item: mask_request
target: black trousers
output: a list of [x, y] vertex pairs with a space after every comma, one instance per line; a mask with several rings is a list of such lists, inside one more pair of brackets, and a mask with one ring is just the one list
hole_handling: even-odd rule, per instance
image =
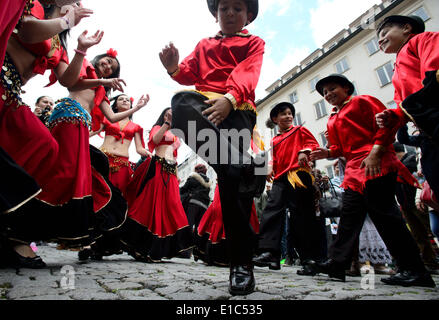
[[262, 214], [261, 219], [258, 250], [261, 252], [271, 251], [276, 256], [280, 256], [280, 247], [281, 239], [285, 224], [286, 207], [290, 209], [290, 230], [294, 233], [295, 245], [302, 262], [309, 260], [319, 260], [321, 257], [321, 251], [320, 240], [314, 202], [314, 190], [311, 176], [305, 172], [298, 172], [298, 175], [307, 188], [293, 188], [285, 174], [278, 179], [274, 181], [272, 187], [267, 204]]
[[[247, 151], [250, 145], [250, 136], [246, 137], [226, 134], [228, 130], [234, 130], [251, 133], [256, 123], [256, 114], [252, 111], [232, 110], [228, 117], [217, 127], [200, 113], [208, 107], [203, 101], [208, 98], [194, 92], [181, 92], [174, 95], [171, 103], [173, 116], [172, 123], [173, 132], [185, 140], [189, 147], [207, 162], [217, 172], [219, 190], [227, 245], [231, 265], [251, 264], [256, 242], [255, 233], [250, 224], [250, 217], [253, 200], [253, 196], [239, 193], [239, 186], [245, 182], [244, 173], [248, 167], [246, 163], [248, 155]], [[197, 133], [197, 137], [192, 136]]]
[[390, 253], [395, 260], [398, 268], [402, 270], [425, 271], [425, 267], [421, 258], [419, 249], [410, 232], [407, 228], [404, 220], [395, 200], [396, 180], [396, 173], [392, 173], [385, 176], [374, 179], [367, 182], [363, 195], [348, 188], [343, 195], [343, 210], [340, 220], [336, 238], [329, 251], [329, 257], [348, 268], [351, 262], [354, 249], [358, 244], [357, 240], [361, 231], [366, 215], [369, 215]]

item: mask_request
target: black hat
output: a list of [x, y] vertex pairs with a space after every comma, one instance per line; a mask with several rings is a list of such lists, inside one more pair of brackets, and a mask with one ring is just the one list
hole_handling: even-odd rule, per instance
[[377, 34], [379, 34], [383, 28], [387, 23], [401, 23], [405, 24], [406, 23], [411, 25], [413, 30], [411, 31], [415, 34], [421, 33], [425, 31], [425, 24], [423, 20], [419, 16], [413, 15], [408, 16], [398, 15], [393, 15], [385, 18], [379, 25], [377, 29]]
[[295, 114], [295, 109], [294, 105], [288, 102], [280, 102], [273, 107], [270, 112], [270, 118], [274, 123], [273, 118], [275, 117], [279, 114], [280, 110], [282, 107], [286, 107], [290, 109], [293, 115], [294, 118]]
[[[251, 21], [250, 22], [254, 21], [257, 16], [258, 12], [258, 0], [245, 0], [245, 3], [246, 1], [248, 7], [248, 11], [252, 13], [253, 16]], [[214, 14], [214, 17], [217, 11], [219, 0], [207, 0], [207, 4], [209, 9], [213, 16]]]
[[316, 85], [316, 89], [319, 93], [320, 95], [324, 96], [323, 91], [323, 86], [328, 83], [330, 82], [334, 82], [342, 85], [345, 86], [345, 85], [349, 87], [348, 95], [352, 95], [354, 93], [355, 89], [353, 84], [344, 75], [338, 74], [332, 74], [318, 81]]

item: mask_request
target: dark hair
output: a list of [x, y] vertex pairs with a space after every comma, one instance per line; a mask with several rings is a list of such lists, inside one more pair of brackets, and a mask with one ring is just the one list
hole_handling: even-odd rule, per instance
[[378, 36], [382, 30], [383, 29], [388, 26], [390, 27], [395, 26], [399, 26], [397, 27], [403, 28], [407, 23], [391, 21], [384, 20], [378, 25], [376, 33]]
[[[70, 34], [69, 29], [67, 29], [58, 34], [60, 41], [62, 47], [63, 47], [67, 55], [67, 38]], [[49, 19], [52, 14], [57, 6], [56, 5], [52, 5], [48, 4], [50, 5], [42, 5], [44, 9], [44, 17], [45, 19]]]
[[[118, 65], [116, 69], [108, 78], [108, 79], [113, 78], [119, 78], [121, 69], [119, 60], [117, 58], [110, 56], [109, 55], [105, 53], [106, 54], [101, 54], [94, 57], [92, 61], [90, 62], [96, 70], [97, 69], [97, 65], [100, 60], [105, 57], [109, 57], [113, 58], [117, 61]], [[104, 86], [107, 96], [110, 96], [111, 90], [111, 88], [105, 87]]]
[[162, 111], [162, 112], [154, 125], [155, 126], [160, 125], [158, 126], [162, 126], [163, 125], [165, 120], [164, 121], [164, 116], [167, 111], [171, 109], [172, 108], [168, 107], [166, 108]]
[[[110, 99], [110, 101], [114, 101], [111, 106], [112, 109], [114, 113], [118, 113], [119, 112], [117, 108], [117, 99], [121, 96], [129, 96], [126, 94], [120, 94]], [[132, 102], [130, 98], [130, 108], [132, 108]], [[133, 115], [130, 115], [129, 118], [131, 121], [133, 117]]]
[[42, 98], [43, 99], [45, 97], [49, 97], [50, 99], [50, 97], [46, 95], [42, 95], [44, 96], [40, 96], [36, 101], [35, 104], [38, 104]]

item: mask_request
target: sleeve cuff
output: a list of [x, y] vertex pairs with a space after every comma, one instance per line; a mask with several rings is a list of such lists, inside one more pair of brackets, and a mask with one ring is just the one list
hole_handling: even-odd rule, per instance
[[234, 110], [238, 109], [237, 108], [237, 103], [236, 99], [232, 94], [228, 93], [227, 93], [223, 96], [226, 98], [230, 101], [232, 105]]
[[180, 67], [178, 66], [176, 70], [172, 73], [168, 73], [170, 72], [167, 73], [173, 78], [179, 74], [180, 72]]

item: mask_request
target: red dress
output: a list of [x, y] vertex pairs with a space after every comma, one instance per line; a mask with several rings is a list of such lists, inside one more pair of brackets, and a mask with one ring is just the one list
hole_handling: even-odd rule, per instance
[[383, 128], [378, 128], [374, 116], [387, 108], [375, 97], [364, 95], [359, 96], [349, 97], [342, 109], [338, 111], [334, 108], [327, 125], [331, 153], [331, 157], [345, 157], [347, 161], [345, 171], [344, 179], [341, 186], [345, 189], [350, 189], [357, 192], [362, 193], [368, 180], [377, 178], [377, 176], [365, 176], [365, 168], [360, 168], [362, 162], [368, 155], [374, 145], [385, 146], [386, 150], [381, 159], [381, 174], [378, 176], [384, 176], [392, 172], [397, 172], [405, 180], [412, 185], [416, 185], [416, 180], [405, 167], [397, 158], [392, 144], [394, 140], [394, 135], [389, 129]]
[[[212, 202], [204, 214], [201, 220], [197, 230], [195, 230], [195, 242], [196, 246], [193, 253], [196, 260], [199, 258], [210, 265], [229, 266], [229, 259], [227, 253], [225, 232], [224, 229], [221, 205], [219, 190], [218, 184], [215, 189], [214, 198]], [[255, 233], [259, 234], [259, 222], [254, 204], [253, 202], [250, 219], [250, 223]]]
[[[107, 150], [101, 149], [108, 157], [109, 160], [110, 170], [109, 178], [113, 185], [119, 189], [124, 194], [134, 172], [132, 167], [132, 163], [130, 162], [128, 157], [117, 156], [108, 152]], [[120, 140], [123, 144], [125, 139], [132, 141], [136, 133], [140, 134], [142, 146], [146, 147], [143, 138], [143, 128], [131, 121], [129, 121], [122, 129], [118, 123], [111, 123], [106, 119], [103, 120], [105, 134], [115, 137], [116, 141]]]
[[[176, 174], [176, 163], [171, 163], [162, 158], [155, 156], [145, 160], [136, 170], [132, 180], [128, 187], [125, 195], [128, 202], [128, 216], [122, 238], [122, 242], [125, 246], [125, 250], [138, 260], [147, 262], [158, 261], [163, 258], [174, 258], [179, 252], [192, 248], [192, 235], [185, 212], [181, 203], [178, 180]], [[148, 146], [151, 152], [159, 145], [174, 145], [174, 156], [177, 157], [177, 150], [180, 145], [179, 139], [168, 130], [159, 144], [155, 145], [152, 139], [160, 128], [158, 125], [153, 127], [150, 133]]]
[[7, 44], [8, 40], [11, 35], [21, 16], [22, 16], [23, 10], [27, 1], [25, 0], [0, 0], [0, 8], [3, 8], [0, 12], [0, 65], [3, 65], [3, 60], [6, 52]]

